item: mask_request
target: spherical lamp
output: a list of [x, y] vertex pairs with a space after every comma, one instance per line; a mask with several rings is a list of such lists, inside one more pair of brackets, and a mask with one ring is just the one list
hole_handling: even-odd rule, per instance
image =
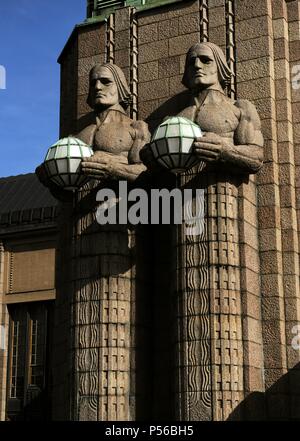
[[44, 161], [44, 168], [49, 179], [58, 186], [66, 190], [73, 190], [78, 188], [84, 184], [88, 179], [87, 177], [81, 174], [81, 164], [82, 158], [93, 156], [93, 149], [80, 140], [74, 137], [67, 137], [60, 140], [49, 148]]
[[202, 133], [200, 127], [187, 118], [181, 117], [171, 117], [162, 123], [155, 131], [151, 140], [150, 147], [154, 156], [155, 160], [159, 162], [162, 166], [173, 172], [179, 172], [189, 168], [199, 162], [199, 161], [192, 151], [192, 146], [196, 137], [201, 137]]

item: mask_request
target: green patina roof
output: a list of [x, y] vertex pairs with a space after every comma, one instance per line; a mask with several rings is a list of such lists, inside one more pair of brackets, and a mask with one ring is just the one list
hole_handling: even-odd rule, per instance
[[172, 3], [176, 3], [184, 0], [87, 0], [87, 19], [108, 14], [113, 10], [120, 7], [129, 6], [133, 6], [140, 10], [155, 7], [166, 4]]

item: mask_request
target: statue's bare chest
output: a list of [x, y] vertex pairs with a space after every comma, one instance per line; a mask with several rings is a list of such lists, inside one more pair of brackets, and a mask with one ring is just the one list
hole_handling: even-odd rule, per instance
[[117, 122], [115, 123], [111, 122], [108, 124], [103, 124], [98, 127], [95, 132], [94, 139], [94, 150], [97, 151], [98, 150], [105, 151], [116, 154], [119, 154], [126, 151], [129, 151], [132, 146], [133, 142], [133, 130], [130, 124], [126, 122]]
[[221, 135], [227, 135], [233, 133], [236, 129], [239, 123], [238, 119], [232, 108], [233, 106], [226, 103], [222, 103], [222, 105], [214, 103], [204, 103], [198, 111], [196, 111], [195, 117], [195, 121], [200, 127], [204, 132], [212, 132]]

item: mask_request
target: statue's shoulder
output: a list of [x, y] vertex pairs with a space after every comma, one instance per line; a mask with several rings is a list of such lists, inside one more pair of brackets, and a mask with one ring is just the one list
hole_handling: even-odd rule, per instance
[[181, 112], [176, 115], [179, 117], [183, 117], [188, 119], [193, 120], [195, 114], [196, 106], [195, 104], [191, 105], [190, 105], [182, 110], [181, 111]]
[[240, 119], [243, 119], [250, 120], [255, 123], [259, 123], [260, 119], [256, 108], [254, 104], [250, 101], [246, 99], [237, 99], [235, 102], [235, 106], [240, 112]]
[[146, 139], [150, 138], [150, 134], [149, 129], [147, 123], [141, 120], [134, 120], [129, 117], [126, 113], [115, 110], [111, 110], [106, 118], [106, 122], [112, 122], [115, 124], [123, 124], [128, 127], [130, 133], [133, 139]]
[[93, 143], [94, 135], [97, 127], [96, 122], [94, 123], [89, 125], [85, 127], [85, 128], [75, 135], [75, 136], [83, 142], [89, 145], [92, 145]]
[[139, 120], [133, 121], [132, 119], [131, 126], [135, 133], [135, 138], [138, 139], [142, 139], [146, 141], [147, 142], [149, 142], [151, 137], [148, 125], [145, 121]]
[[133, 141], [132, 147], [129, 152], [128, 157], [128, 163], [130, 164], [141, 163], [140, 155], [140, 151], [144, 146], [150, 142], [151, 136], [147, 123], [141, 120], [132, 121], [131, 126], [131, 134]]

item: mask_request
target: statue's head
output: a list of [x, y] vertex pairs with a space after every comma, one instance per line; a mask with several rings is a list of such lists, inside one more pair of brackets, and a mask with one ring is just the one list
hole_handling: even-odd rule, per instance
[[104, 64], [97, 64], [91, 69], [89, 79], [89, 94], [87, 100], [88, 105], [96, 110], [102, 110], [119, 103], [125, 110], [131, 101], [131, 94], [124, 74], [118, 66], [108, 63]]
[[226, 61], [224, 54], [220, 47], [219, 47], [213, 43], [207, 42], [199, 43], [192, 46], [187, 53], [184, 74], [182, 82], [187, 88], [193, 90], [204, 89], [211, 86], [220, 85], [224, 89], [230, 81], [231, 73]]

